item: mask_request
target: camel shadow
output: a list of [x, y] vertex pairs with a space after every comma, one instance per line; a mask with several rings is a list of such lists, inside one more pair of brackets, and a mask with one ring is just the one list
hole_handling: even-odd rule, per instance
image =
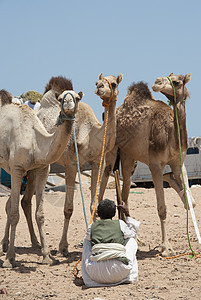
[[[16, 264], [17, 265], [9, 270], [11, 270], [16, 272], [19, 273], [24, 274], [22, 273], [27, 274], [28, 272], [28, 274], [32, 272], [35, 272], [36, 271], [36, 267], [27, 266], [23, 265], [29, 263], [35, 263], [33, 262], [29, 262], [22, 260], [24, 261], [19, 261], [21, 262], [17, 261]], [[1, 258], [0, 260], [0, 268], [3, 268], [3, 264], [4, 262]]]
[[137, 253], [137, 260], [143, 260], [149, 258], [154, 258], [161, 253], [161, 252], [157, 250], [154, 248], [155, 249], [151, 249], [148, 251], [144, 251], [138, 250]]
[[67, 256], [58, 255], [57, 252], [58, 251], [52, 250], [51, 253], [51, 259], [53, 260], [53, 264], [50, 265], [52, 266], [56, 264], [58, 265], [65, 264], [71, 264], [69, 263], [77, 262], [81, 257], [82, 253], [81, 251], [77, 251], [69, 252]]
[[29, 246], [31, 247], [15, 247], [15, 250], [16, 254], [22, 255], [31, 254], [38, 254], [36, 255], [41, 256], [41, 248], [39, 247], [35, 247]]

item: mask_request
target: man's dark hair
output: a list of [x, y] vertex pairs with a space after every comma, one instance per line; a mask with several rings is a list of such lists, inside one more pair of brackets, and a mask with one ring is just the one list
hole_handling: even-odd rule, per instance
[[116, 210], [116, 206], [114, 202], [114, 201], [107, 199], [103, 199], [105, 200], [102, 200], [99, 204], [97, 209], [98, 215], [101, 219], [111, 219], [115, 216]]

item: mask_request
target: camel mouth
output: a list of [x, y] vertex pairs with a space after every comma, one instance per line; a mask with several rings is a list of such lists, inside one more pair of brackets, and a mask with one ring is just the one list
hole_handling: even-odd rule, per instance
[[99, 88], [98, 87], [95, 91], [95, 95], [96, 94], [99, 96], [103, 96], [104, 95], [104, 91], [103, 91]]
[[160, 92], [162, 88], [162, 86], [157, 84], [154, 84], [152, 87], [153, 91], [156, 92]]

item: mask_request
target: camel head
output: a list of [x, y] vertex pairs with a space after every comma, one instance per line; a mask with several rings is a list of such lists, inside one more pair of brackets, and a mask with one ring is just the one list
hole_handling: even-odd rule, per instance
[[1, 89], [3, 90], [0, 90], [0, 106], [1, 106], [12, 103], [12, 97], [10, 93], [5, 90]]
[[118, 90], [118, 86], [121, 81], [122, 81], [123, 77], [122, 73], [117, 76], [119, 77], [112, 76], [108, 76], [104, 78], [101, 73], [99, 76], [99, 79], [96, 84], [96, 88], [95, 93], [106, 103], [112, 99], [116, 99], [119, 92]]
[[174, 75], [172, 72], [168, 77], [158, 77], [155, 82], [152, 88], [154, 92], [160, 92], [162, 93], [170, 100], [170, 104], [174, 104], [174, 93], [173, 88], [169, 79], [167, 78], [169, 77], [170, 78], [175, 89], [177, 103], [187, 99], [188, 96], [189, 98], [189, 93], [185, 85], [187, 83], [191, 80], [191, 75], [190, 73], [184, 76], [182, 75]]
[[66, 90], [60, 94], [57, 92], [55, 92], [55, 96], [58, 101], [60, 102], [61, 106], [61, 112], [66, 115], [70, 117], [74, 116], [78, 102], [82, 99], [83, 95], [84, 95], [83, 92], [76, 93], [72, 90]]

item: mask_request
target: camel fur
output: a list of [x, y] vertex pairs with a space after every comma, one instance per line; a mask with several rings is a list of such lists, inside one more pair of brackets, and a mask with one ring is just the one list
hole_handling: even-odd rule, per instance
[[[79, 109], [76, 114], [75, 123], [76, 138], [78, 147], [79, 158], [79, 162], [81, 170], [85, 168], [86, 164], [92, 170], [91, 175], [91, 212], [93, 209], [97, 178], [103, 139], [105, 123], [100, 124], [91, 108], [88, 104], [81, 102], [79, 105]], [[77, 166], [73, 135], [72, 133], [63, 154], [57, 162], [59, 164], [65, 167], [65, 178], [66, 188], [64, 210], [64, 223], [63, 230], [59, 246], [59, 252], [66, 257], [68, 253], [68, 248], [67, 235], [69, 223], [73, 212], [73, 204], [75, 180], [77, 172]], [[104, 78], [101, 73], [96, 84], [96, 90], [95, 92], [102, 100], [107, 107], [107, 103], [110, 99], [110, 105], [108, 105], [108, 114], [109, 119], [106, 139], [105, 144], [105, 154], [114, 147], [116, 135], [116, 100], [118, 93], [118, 86], [122, 79], [122, 73], [117, 76], [108, 76]], [[41, 106], [38, 115], [48, 132], [54, 132], [55, 128], [54, 127], [55, 120], [54, 119], [55, 111], [59, 111], [59, 107], [55, 98], [55, 91], [62, 93], [63, 88], [68, 89], [70, 84], [67, 79], [63, 77], [53, 77], [47, 85], [41, 102]], [[22, 204], [27, 220], [32, 241], [36, 242], [36, 236], [33, 227], [30, 210], [28, 210], [29, 204], [35, 189], [32, 183], [28, 179], [28, 185], [26, 189], [25, 194], [22, 200]]]
[[[146, 84], [142, 82], [132, 84], [129, 88], [123, 104], [117, 110], [117, 119], [116, 142], [115, 146], [112, 150], [106, 154], [106, 165], [101, 182], [99, 196], [99, 202], [102, 200], [108, 179], [113, 169], [117, 153], [117, 149], [120, 148], [120, 156], [123, 180], [122, 197], [123, 201], [128, 205], [128, 199], [132, 175], [136, 165], [136, 161], [141, 161], [149, 166], [152, 176], [156, 193], [158, 214], [160, 219], [162, 235], [162, 249], [164, 257], [175, 254], [168, 240], [166, 230], [166, 221], [167, 211], [164, 198], [163, 181], [169, 182], [170, 186], [176, 190], [186, 207], [186, 201], [184, 195], [184, 189], [181, 176], [179, 143], [178, 138], [178, 130], [176, 120], [176, 108], [178, 113], [181, 141], [182, 162], [184, 160], [187, 148], [187, 136], [186, 121], [185, 102], [189, 94], [186, 85], [190, 80], [190, 73], [185, 76], [170, 74], [170, 77], [174, 85], [176, 94], [176, 103], [174, 102], [173, 91], [171, 84], [167, 77], [161, 77], [157, 78], [152, 88], [156, 92], [161, 92], [166, 95], [172, 104], [173, 109], [163, 102], [154, 100], [152, 95]], [[171, 166], [172, 173], [163, 176], [163, 171], [166, 164]], [[183, 169], [186, 188], [189, 188], [188, 184], [188, 180], [184, 164]], [[194, 205], [194, 200], [191, 194], [192, 201]]]
[[[16, 227], [19, 220], [19, 206], [21, 182], [24, 175], [28, 172], [32, 171], [32, 175], [30, 178], [33, 182], [34, 187], [37, 186], [36, 193], [36, 219], [40, 235], [43, 260], [44, 263], [49, 260], [49, 252], [45, 242], [44, 233], [43, 192], [48, 173], [48, 165], [53, 162], [59, 159], [65, 149], [70, 137], [72, 129], [72, 120], [64, 120], [60, 126], [56, 126], [55, 133], [48, 133], [44, 126], [32, 109], [27, 106], [10, 103], [10, 94], [7, 92], [7, 99], [4, 91], [0, 93], [1, 104], [0, 111], [0, 125], [1, 129], [0, 140], [0, 166], [8, 172], [11, 176], [11, 194], [6, 205], [7, 220], [4, 237], [1, 243], [0, 253], [7, 251], [6, 255], [6, 259], [3, 265], [5, 267], [11, 267], [16, 265], [15, 258], [15, 250], [14, 246]], [[74, 112], [75, 102], [78, 102], [83, 96], [83, 92], [77, 94], [72, 90], [70, 93], [64, 92], [60, 95], [54, 93], [60, 107], [60, 111], [55, 112], [57, 119], [60, 112], [60, 119], [67, 116], [71, 118]], [[31, 203], [28, 209], [31, 212]], [[36, 238], [33, 243], [37, 244]], [[61, 108], [60, 102], [63, 103]]]

